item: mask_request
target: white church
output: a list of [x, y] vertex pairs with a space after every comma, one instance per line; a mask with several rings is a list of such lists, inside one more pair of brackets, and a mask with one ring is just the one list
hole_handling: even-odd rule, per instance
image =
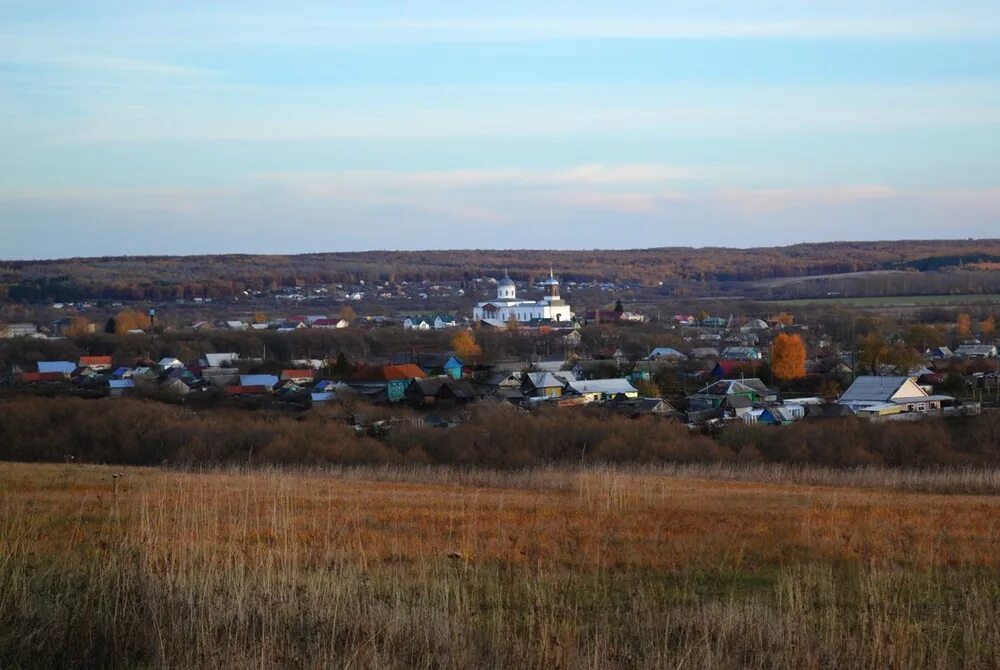
[[473, 318], [502, 325], [513, 319], [520, 323], [526, 323], [536, 320], [546, 320], [558, 322], [570, 322], [575, 318], [569, 304], [561, 299], [559, 293], [559, 283], [550, 271], [550, 277], [541, 283], [547, 294], [539, 301], [521, 300], [516, 297], [516, 286], [505, 270], [504, 276], [498, 281], [496, 298], [487, 302], [478, 303], [473, 309]]

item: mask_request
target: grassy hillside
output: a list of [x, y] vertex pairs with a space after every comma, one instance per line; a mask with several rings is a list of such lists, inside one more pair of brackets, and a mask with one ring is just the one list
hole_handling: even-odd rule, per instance
[[481, 470], [368, 468], [339, 470], [181, 473], [167, 469], [0, 464], [0, 657], [13, 667], [125, 666], [188, 667], [688, 667], [693, 668], [1000, 667], [1000, 527], [1000, 497], [933, 494], [911, 490], [959, 487], [997, 490], [998, 472], [930, 473], [684, 467], [653, 470], [549, 469], [502, 473]]

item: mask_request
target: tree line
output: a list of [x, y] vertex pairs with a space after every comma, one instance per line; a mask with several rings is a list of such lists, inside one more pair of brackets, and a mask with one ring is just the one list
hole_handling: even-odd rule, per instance
[[383, 463], [439, 464], [517, 468], [559, 463], [750, 462], [811, 463], [842, 467], [875, 464], [904, 467], [941, 466], [995, 466], [1000, 464], [1000, 414], [910, 422], [876, 423], [854, 418], [803, 421], [784, 427], [738, 425], [713, 436], [695, 433], [679, 423], [655, 417], [631, 419], [606, 409], [544, 410], [528, 414], [505, 404], [484, 403], [473, 408], [467, 421], [451, 429], [421, 426], [412, 413], [367, 406], [360, 410], [369, 424], [380, 417], [396, 425], [386, 433], [356, 430], [347, 423], [354, 412], [350, 407], [327, 406], [296, 415], [262, 411], [220, 410], [199, 411], [143, 400], [94, 401], [75, 398], [46, 399], [21, 397], [0, 404], [0, 459], [22, 461], [71, 461], [136, 465], [245, 464], [338, 464]]

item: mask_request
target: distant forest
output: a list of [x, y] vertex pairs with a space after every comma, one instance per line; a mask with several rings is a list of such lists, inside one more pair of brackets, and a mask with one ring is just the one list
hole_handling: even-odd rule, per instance
[[685, 292], [685, 288], [701, 283], [718, 284], [882, 270], [937, 271], [953, 269], [994, 271], [1000, 262], [1000, 239], [970, 240], [839, 242], [745, 249], [684, 247], [623, 250], [475, 250], [385, 251], [275, 255], [135, 256], [0, 262], [0, 298], [18, 302], [70, 301], [84, 299], [155, 300], [191, 299], [196, 297], [223, 298], [249, 291], [272, 291], [287, 287], [381, 281], [467, 282], [482, 276], [498, 276], [506, 267], [515, 279], [528, 282], [546, 275], [552, 266], [564, 281], [610, 281], [648, 286], [663, 286], [665, 291]]

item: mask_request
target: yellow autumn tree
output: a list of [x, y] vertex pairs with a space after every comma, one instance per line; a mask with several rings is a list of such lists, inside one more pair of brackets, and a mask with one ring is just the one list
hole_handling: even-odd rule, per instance
[[357, 315], [355, 311], [351, 305], [344, 305], [341, 310], [340, 314], [340, 318], [350, 323], [357, 319]]
[[776, 337], [773, 345], [772, 364], [773, 374], [778, 378], [786, 381], [803, 377], [805, 373], [806, 347], [800, 335], [794, 334], [790, 335], [782, 333]]
[[508, 332], [515, 334], [520, 331], [520, 324], [516, 316], [512, 313], [506, 323], [506, 327]]
[[118, 313], [115, 318], [116, 330], [116, 334], [124, 334], [131, 330], [139, 329], [140, 330], [150, 329], [151, 323], [149, 316], [143, 312], [127, 309]]
[[957, 318], [956, 331], [959, 337], [965, 339], [970, 338], [972, 334], [972, 324], [970, 315], [967, 313], [960, 313]]
[[465, 360], [474, 360], [478, 358], [482, 355], [482, 349], [476, 341], [473, 333], [469, 330], [462, 330], [455, 335], [451, 342], [452, 347], [459, 358]]

